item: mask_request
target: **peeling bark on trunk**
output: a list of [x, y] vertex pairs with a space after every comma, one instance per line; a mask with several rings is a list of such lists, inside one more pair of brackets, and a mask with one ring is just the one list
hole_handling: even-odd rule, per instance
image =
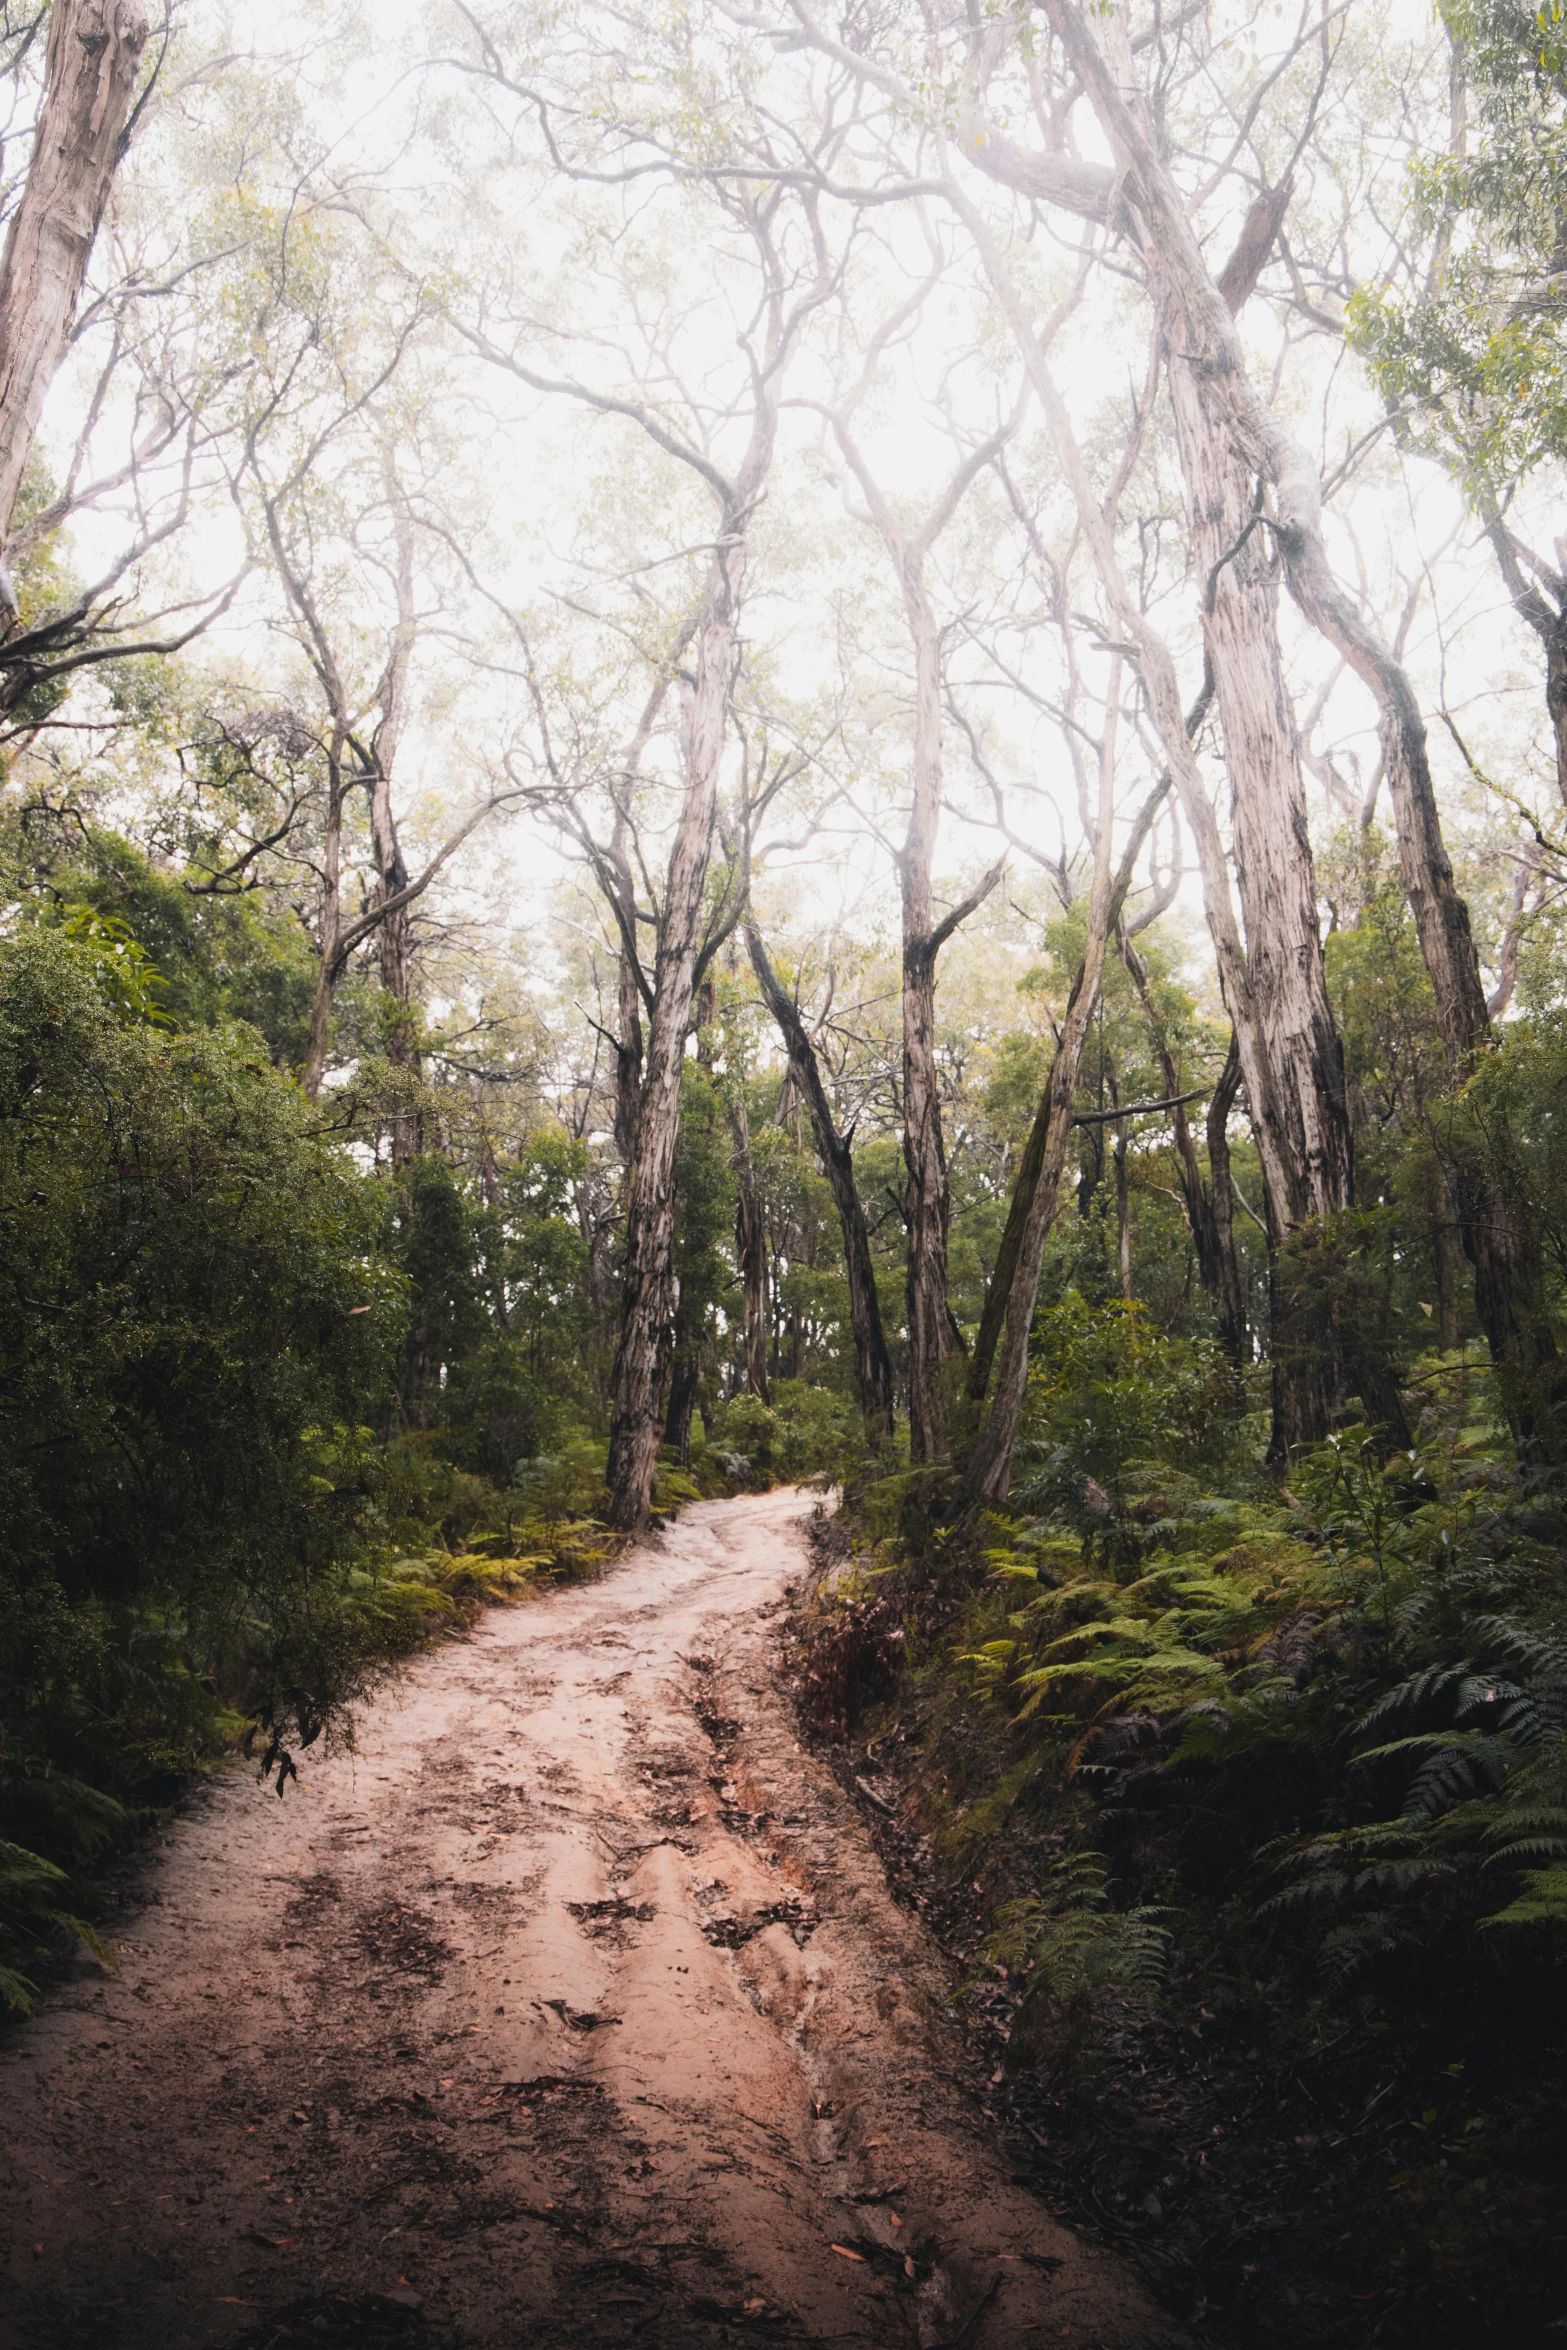
[[[1489, 1023], [1466, 905], [1458, 891], [1442, 837], [1421, 712], [1406, 672], [1331, 568], [1323, 537], [1319, 472], [1252, 384], [1229, 308], [1210, 277], [1179, 190], [1082, 14], [1071, 0], [1044, 0], [1049, 19], [1114, 149], [1149, 267], [1180, 325], [1182, 366], [1197, 371], [1209, 413], [1235, 467], [1272, 485], [1277, 511], [1265, 521], [1282, 554], [1288, 586], [1305, 617], [1337, 650], [1374, 695], [1406, 891], [1449, 1050], [1459, 1068], [1489, 1043]], [[1536, 1457], [1557, 1458], [1567, 1449], [1567, 1384], [1545, 1306], [1538, 1252], [1531, 1236], [1478, 1157], [1455, 1169], [1455, 1195], [1464, 1247], [1474, 1269], [1476, 1305], [1521, 1447]], [[1242, 1038], [1242, 1056], [1252, 1113], [1262, 1141], [1268, 1117]]]
[[1328, 1001], [1296, 725], [1284, 682], [1278, 632], [1278, 579], [1265, 534], [1255, 525], [1252, 480], [1231, 455], [1202, 364], [1190, 358], [1189, 324], [1167, 278], [1155, 284], [1188, 502], [1188, 528], [1199, 577], [1205, 579], [1204, 640], [1214, 676], [1231, 795], [1234, 859], [1246, 945], [1251, 1019], [1258, 1056], [1265, 1058], [1271, 1078], [1253, 1112], [1271, 1125], [1269, 1207], [1278, 1235], [1348, 1207], [1352, 1199], [1352, 1149], [1342, 1052]]
[[132, 0], [54, 0], [48, 39], [44, 94], [31, 162], [0, 260], [0, 545], [4, 541], [47, 389], [65, 350], [88, 262], [120, 156], [134, 88], [149, 32], [148, 20]]
[[705, 593], [693, 636], [695, 679], [684, 714], [683, 747], [686, 787], [672, 847], [658, 929], [643, 1075], [627, 1183], [627, 1225], [621, 1324], [613, 1374], [607, 1481], [609, 1523], [633, 1533], [647, 1525], [675, 1312], [673, 1171], [679, 1118], [680, 1077], [703, 943], [705, 890], [717, 815], [719, 778], [732, 690], [751, 520], [771, 462], [777, 425], [777, 374], [788, 338], [775, 309], [769, 368], [758, 384], [751, 439], [738, 475], [719, 492], [720, 513]]
[[777, 978], [757, 930], [746, 927], [747, 947], [759, 987], [785, 1043], [794, 1082], [808, 1109], [819, 1154], [837, 1206], [843, 1241], [858, 1389], [869, 1442], [876, 1451], [889, 1449], [893, 1432], [894, 1375], [884, 1333], [865, 1218], [853, 1172], [850, 1140], [836, 1130], [817, 1059], [797, 1006]]
[[638, 1100], [633, 1155], [628, 1175], [627, 1230], [621, 1328], [614, 1369], [607, 1481], [610, 1524], [623, 1531], [638, 1532], [647, 1524], [660, 1429], [662, 1392], [673, 1336], [677, 1288], [673, 1271], [674, 1163], [679, 1117], [680, 1075], [690, 1023], [732, 672], [734, 641], [744, 569], [745, 525], [746, 507], [729, 507], [723, 518], [696, 647], [697, 678], [685, 731], [686, 790], [669, 863], [656, 957], [645, 1071]]

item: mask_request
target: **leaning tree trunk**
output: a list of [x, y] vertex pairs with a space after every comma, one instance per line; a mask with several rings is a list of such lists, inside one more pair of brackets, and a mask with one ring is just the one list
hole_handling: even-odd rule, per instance
[[132, 0], [54, 0], [48, 40], [44, 94], [29, 171], [0, 258], [0, 540], [3, 544], [47, 390], [65, 350], [88, 262], [120, 156], [134, 88], [149, 31], [148, 20]]
[[[1349, 1208], [1353, 1197], [1353, 1157], [1342, 1051], [1328, 999], [1296, 724], [1285, 685], [1278, 631], [1278, 573], [1253, 501], [1253, 478], [1233, 452], [1223, 411], [1173, 281], [1152, 253], [1149, 274], [1160, 322], [1187, 496], [1189, 538], [1203, 592], [1204, 642], [1214, 677], [1232, 800], [1232, 834], [1249, 975], [1245, 1055], [1267, 1079], [1249, 1088], [1254, 1120], [1267, 1128], [1270, 1147], [1262, 1153], [1269, 1227], [1275, 1252], [1288, 1253], [1294, 1235]], [[1306, 1323], [1291, 1309], [1296, 1290], [1287, 1271], [1277, 1271], [1273, 1286], [1271, 1459], [1280, 1460], [1328, 1434], [1338, 1367], [1315, 1322]]]
[[[1050, 1074], [1020, 1170], [1008, 1222], [1008, 1236], [1015, 1235], [1002, 1289], [1006, 1237], [986, 1303], [985, 1322], [992, 1322], [992, 1299], [1000, 1326], [999, 1358], [991, 1403], [964, 1471], [960, 1496], [965, 1507], [1003, 1504], [1009, 1488], [1013, 1452], [1027, 1384], [1028, 1349], [1047, 1237], [1055, 1216], [1072, 1123], [1072, 1103], [1083, 1046], [1099, 995], [1107, 943], [1131, 879], [1132, 857], [1128, 854], [1114, 874], [1110, 863], [1113, 798], [1107, 771], [1102, 782], [1096, 864], [1083, 958], [1075, 975]], [[977, 1350], [971, 1373], [971, 1394], [983, 1395]], [[1143, 833], [1166, 786], [1161, 784], [1143, 812]]]
[[1233, 811], [1233, 840], [1257, 1041], [1274, 1078], [1258, 1114], [1276, 1128], [1267, 1163], [1277, 1173], [1268, 1204], [1280, 1239], [1302, 1223], [1347, 1208], [1352, 1198], [1352, 1151], [1342, 1052], [1328, 1000], [1296, 725], [1283, 675], [1278, 629], [1278, 580], [1267, 537], [1255, 524], [1251, 479], [1232, 457], [1204, 375], [1187, 354], [1186, 320], [1163, 286], [1160, 315], [1188, 501], [1189, 535], [1204, 593], [1204, 639], [1214, 676]]
[[881, 1452], [890, 1447], [893, 1431], [894, 1373], [883, 1327], [866, 1222], [853, 1172], [850, 1140], [836, 1129], [817, 1059], [796, 1004], [778, 980], [757, 930], [748, 924], [746, 932], [748, 951], [760, 990], [784, 1040], [796, 1086], [809, 1111], [816, 1143], [837, 1207], [843, 1240], [858, 1390], [870, 1445]]
[[[1099, 981], [1092, 971], [1093, 955], [1085, 947], [1085, 958], [1075, 974], [1055, 1058], [1019, 1165], [969, 1364], [967, 1392], [972, 1403], [983, 1403], [989, 1387], [997, 1347], [1012, 1306], [1027, 1231], [1041, 1182], [1051, 1185], [1049, 1222], [1053, 1215], [1071, 1122], [1058, 1126], [1055, 1104], [1061, 1087], [1069, 1109], [1088, 1028], [1097, 999]], [[1105, 916], [1112, 931], [1119, 922], [1140, 852], [1171, 781], [1166, 774], [1144, 802], [1108, 889]], [[1060, 1163], [1047, 1175], [1052, 1152], [1059, 1148]], [[1089, 949], [1093, 940], [1093, 914], [1091, 901]], [[1102, 968], [1102, 941], [1097, 958]]]
[[[1332, 570], [1323, 536], [1320, 473], [1252, 383], [1229, 305], [1210, 276], [1179, 189], [1074, 0], [1044, 0], [1049, 19], [1116, 153], [1141, 228], [1145, 257], [1179, 328], [1178, 358], [1171, 372], [1189, 374], [1237, 473], [1273, 484], [1277, 513], [1265, 522], [1280, 547], [1290, 591], [1306, 618], [1336, 649], [1375, 697], [1406, 892], [1450, 1053], [1460, 1069], [1490, 1042], [1489, 1020], [1468, 914], [1443, 843], [1421, 712], [1407, 673]], [[1476, 1304], [1519, 1442], [1536, 1457], [1559, 1458], [1567, 1444], [1567, 1391], [1546, 1307], [1538, 1251], [1526, 1222], [1478, 1153], [1454, 1170], [1461, 1237], [1474, 1269]], [[1249, 1066], [1245, 1079], [1255, 1121], [1260, 1107]]]
[[[1143, 610], [1122, 569], [1111, 525], [1085, 463], [1068, 410], [1056, 384], [1030, 306], [1010, 273], [984, 219], [953, 184], [947, 193], [963, 218], [1029, 365], [1030, 376], [1067, 475], [1078, 519], [1119, 630], [1135, 648], [1140, 678], [1195, 847], [1221, 990], [1237, 1039], [1268, 1200], [1287, 1204], [1310, 1194], [1310, 1171], [1292, 1153], [1292, 1142], [1310, 1126], [1310, 1103], [1333, 1090], [1330, 1084], [1319, 1086], [1308, 1061], [1306, 1086], [1293, 1091], [1269, 1050], [1276, 1026], [1254, 1000], [1250, 948], [1235, 911], [1224, 842], [1195, 756], [1168, 645]], [[1276, 1375], [1275, 1451], [1321, 1417], [1321, 1402], [1310, 1381], [1293, 1379], [1289, 1362]], [[1269, 922], [1274, 910], [1265, 892], [1252, 898], [1257, 918]], [[1318, 1151], [1317, 1167], [1332, 1165], [1334, 1153]], [[1277, 991], [1290, 977], [1274, 970], [1271, 975]], [[1297, 1414], [1290, 1408], [1298, 1395], [1310, 1408]], [[1301, 1055], [1291, 1053], [1298, 1074]]]

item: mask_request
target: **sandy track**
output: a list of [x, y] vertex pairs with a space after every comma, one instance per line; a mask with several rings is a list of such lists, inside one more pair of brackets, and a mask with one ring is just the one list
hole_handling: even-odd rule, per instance
[[599, 1582], [487, 1615], [471, 1638], [417, 1662], [363, 1722], [359, 1753], [317, 1765], [283, 1803], [237, 1772], [206, 1793], [169, 1836], [115, 1982], [86, 1966], [7, 2047], [0, 2069], [0, 2343], [5, 2350], [390, 2343], [514, 2350], [784, 2343], [1166, 2350], [1182, 2339], [1123, 2267], [1064, 2232], [997, 2164], [963, 2096], [940, 2004], [950, 1985], [928, 1936], [893, 1904], [863, 1827], [827, 1772], [800, 1749], [771, 1677], [771, 1643], [785, 1583], [801, 1569], [802, 1496], [784, 1493], [696, 1508]]

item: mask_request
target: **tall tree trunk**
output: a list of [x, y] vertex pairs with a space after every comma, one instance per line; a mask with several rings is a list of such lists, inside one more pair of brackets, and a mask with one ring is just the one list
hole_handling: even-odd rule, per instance
[[[1070, 1130], [1070, 1117], [1058, 1119], [1058, 1096], [1064, 1100], [1069, 1114], [1084, 1045], [1097, 1000], [1104, 948], [1101, 940], [1095, 967], [1093, 903], [1090, 899], [1088, 944], [1072, 985], [1054, 1061], [1021, 1158], [970, 1361], [966, 1390], [972, 1403], [984, 1402], [1001, 1333], [1008, 1319], [1019, 1280], [1025, 1240], [1041, 1182], [1050, 1188], [1050, 1205], [1039, 1243], [1053, 1216]], [[1170, 782], [1163, 777], [1140, 809], [1119, 864], [1107, 888], [1106, 917], [1112, 929], [1118, 923], [1141, 850]], [[1053, 1152], [1061, 1162], [1047, 1175]]]
[[417, 629], [414, 595], [414, 539], [411, 519], [400, 502], [397, 513], [397, 575], [398, 620], [390, 653], [378, 687], [379, 719], [372, 739], [369, 783], [372, 851], [377, 875], [377, 903], [383, 910], [376, 935], [381, 986], [390, 1006], [386, 1040], [387, 1057], [408, 1089], [395, 1097], [392, 1113], [392, 1158], [396, 1168], [406, 1164], [422, 1147], [422, 1125], [416, 1100], [421, 1067], [412, 982], [412, 908], [405, 895], [410, 878], [401, 847], [392, 799], [392, 779], [406, 719], [406, 707]]
[[[1181, 1074], [1152, 998], [1147, 963], [1123, 928], [1120, 949], [1152, 1034], [1166, 1098], [1170, 1099], [1175, 1171], [1193, 1243], [1199, 1280], [1213, 1304], [1224, 1349], [1238, 1367], [1244, 1359], [1246, 1337], [1239, 1273], [1234, 1247], [1226, 1124], [1239, 1082], [1239, 1062], [1232, 1030], [1228, 1053], [1209, 1108], [1210, 1184], [1205, 1182], [1200, 1157], [1181, 1095]], [[1215, 1113], [1222, 1172], [1214, 1157]]]
[[[1274, 1126], [1269, 1209], [1279, 1239], [1303, 1223], [1347, 1209], [1353, 1196], [1352, 1149], [1342, 1052], [1328, 1000], [1296, 726], [1283, 676], [1278, 630], [1278, 579], [1266, 536], [1255, 524], [1251, 477], [1233, 456], [1208, 378], [1189, 354], [1188, 324], [1166, 278], [1154, 281], [1187, 494], [1189, 535], [1204, 593], [1204, 639], [1214, 676], [1231, 795], [1234, 856], [1246, 945], [1255, 1048], [1271, 1072], [1258, 1114]], [[1326, 1433], [1325, 1413], [1314, 1433]]]
[[1221, 1341], [1238, 1368], [1249, 1360], [1249, 1342], [1244, 1292], [1234, 1234], [1233, 1209], [1233, 1183], [1228, 1140], [1228, 1120], [1241, 1084], [1240, 1058], [1233, 1029], [1228, 1053], [1207, 1112], [1206, 1124], [1211, 1210], [1214, 1239], [1215, 1298]]
[[629, 956], [622, 950], [618, 963], [616, 1062], [614, 1127], [616, 1146], [624, 1163], [629, 1167], [634, 1157], [644, 1048], [640, 995]]
[[755, 1175], [744, 1094], [737, 1090], [731, 1113], [737, 1183], [736, 1222], [736, 1254], [742, 1282], [745, 1388], [764, 1402], [768, 1401], [768, 1298], [766, 1218]]
[[301, 1083], [308, 1098], [316, 1100], [324, 1077], [336, 987], [344, 966], [341, 900], [341, 857], [343, 814], [350, 783], [343, 775], [343, 753], [346, 746], [341, 728], [335, 728], [328, 755], [327, 789], [317, 921], [318, 941], [317, 977]]
[[883, 1326], [865, 1217], [853, 1172], [850, 1138], [840, 1134], [834, 1123], [819, 1064], [795, 1002], [778, 980], [756, 928], [746, 925], [747, 947], [758, 985], [784, 1041], [795, 1085], [809, 1112], [817, 1148], [834, 1197], [842, 1233], [855, 1355], [856, 1380], [869, 1443], [877, 1450], [889, 1449], [893, 1433], [894, 1375]]
[[[1133, 596], [1029, 308], [981, 217], [955, 187], [952, 192], [1029, 362], [1031, 377], [1068, 475], [1078, 516], [1119, 628], [1134, 645], [1153, 716], [1195, 845], [1223, 997], [1237, 1037], [1275, 1247], [1302, 1221], [1346, 1205], [1351, 1162], [1341, 1060], [1325, 995], [1293, 731], [1276, 655], [1259, 641], [1273, 598], [1266, 579], [1244, 570], [1239, 585], [1227, 578], [1257, 538], [1243, 474], [1216, 433], [1208, 365], [1187, 365], [1206, 348], [1181, 330], [1176, 302], [1184, 281], [1164, 267], [1163, 243], [1143, 231], [1144, 255], [1165, 345], [1183, 459], [1194, 468], [1189, 488], [1193, 533], [1210, 552], [1203, 602], [1205, 639], [1221, 702], [1227, 756], [1237, 789], [1237, 864], [1249, 924], [1244, 936], [1236, 915], [1222, 837], [1184, 729], [1170, 651]], [[1294, 1441], [1326, 1432], [1331, 1392], [1300, 1351], [1274, 1354], [1275, 1459]], [[1119, 108], [1111, 138], [1119, 146], [1129, 110], [1071, 0], [1045, 0], [1050, 17], [1097, 110], [1108, 86]], [[1263, 795], [1267, 823], [1246, 820], [1238, 798], [1249, 779]], [[1233, 320], [1197, 256], [1204, 283], [1233, 336]], [[1242, 271], [1237, 302], [1250, 284]], [[1233, 519], [1234, 538], [1218, 535]]]
[[898, 860], [902, 925], [902, 1055], [907, 1262], [906, 1295], [910, 1452], [916, 1462], [935, 1462], [947, 1451], [947, 1412], [944, 1367], [951, 1345], [947, 1295], [950, 1191], [942, 1127], [936, 1043], [936, 966], [940, 943], [950, 932], [933, 928], [932, 873], [942, 794], [940, 648], [934, 613], [923, 585], [923, 548], [904, 550], [900, 569], [915, 655], [914, 785], [910, 822]]
[[[1055, 1216], [1072, 1121], [1072, 1104], [1082, 1050], [1100, 990], [1107, 946], [1129, 886], [1136, 851], [1130, 848], [1113, 870], [1112, 851], [1115, 713], [1120, 699], [1119, 656], [1113, 656], [1101, 761], [1095, 872], [1089, 902], [1084, 954], [1073, 983], [1051, 1072], [1022, 1163], [982, 1325], [1000, 1320], [999, 1356], [991, 1404], [964, 1470], [960, 1495], [965, 1507], [1003, 1503], [1010, 1484], [1011, 1462], [1027, 1384], [1028, 1350], [1046, 1239]], [[1140, 812], [1133, 838], [1139, 845], [1168, 786], [1163, 778]], [[970, 1394], [982, 1399], [985, 1388], [976, 1346]]]
[[[936, 966], [940, 947], [999, 877], [999, 866], [960, 911], [934, 926], [932, 874], [943, 792], [940, 634], [925, 579], [925, 560], [979, 472], [1004, 445], [1021, 416], [1020, 407], [1014, 421], [962, 460], [918, 530], [905, 534], [850, 432], [847, 412], [832, 415], [834, 435], [865, 496], [870, 514], [896, 567], [914, 658], [913, 771], [910, 819], [897, 862], [902, 920], [902, 1068], [904, 1103], [906, 1299], [910, 1449], [915, 1462], [934, 1462], [947, 1450], [947, 1400], [943, 1367], [952, 1344], [947, 1292], [950, 1191], [943, 1139], [936, 1046]], [[866, 390], [883, 338], [872, 338], [873, 357], [849, 405], [850, 413]]]
[[[1117, 1255], [1119, 1282], [1124, 1302], [1130, 1307], [1134, 1302], [1132, 1264], [1127, 1134], [1125, 1121], [1117, 1121], [1113, 1147], [1117, 1225]], [[1118, 1106], [1118, 1094], [1112, 1078], [1111, 1084], [1112, 1106]]]
[[673, 1186], [681, 1075], [703, 938], [705, 890], [717, 813], [719, 777], [728, 718], [751, 517], [768, 470], [776, 432], [776, 389], [759, 387], [751, 440], [737, 480], [722, 493], [719, 526], [695, 640], [695, 674], [683, 723], [685, 790], [669, 862], [658, 928], [646, 1054], [627, 1183], [627, 1231], [621, 1325], [613, 1376], [607, 1479], [609, 1523], [633, 1533], [646, 1525], [660, 1430], [662, 1389], [672, 1341], [676, 1294], [672, 1260], [675, 1204]]
[[676, 1349], [669, 1385], [669, 1394], [663, 1434], [663, 1443], [675, 1450], [681, 1467], [689, 1468], [693, 1416], [701, 1379], [700, 1355], [697, 1348], [683, 1345]]
[[[1251, 380], [1230, 307], [1209, 274], [1186, 207], [1154, 140], [1073, 0], [1045, 0], [1047, 15], [1117, 155], [1158, 301], [1171, 326], [1172, 386], [1185, 377], [1224, 455], [1214, 465], [1272, 484], [1277, 511], [1251, 527], [1249, 545], [1267, 528], [1278, 543], [1292, 596], [1309, 622], [1335, 647], [1375, 700], [1405, 887], [1449, 1050], [1460, 1068], [1490, 1042], [1489, 1019], [1468, 914], [1444, 846], [1419, 703], [1402, 665], [1332, 570], [1323, 536], [1320, 475]], [[1454, 1176], [1461, 1235], [1475, 1274], [1475, 1298], [1516, 1434], [1527, 1452], [1554, 1460], [1567, 1451], [1567, 1383], [1548, 1316], [1538, 1250], [1531, 1232], [1479, 1154], [1467, 1154]], [[1254, 1122], [1267, 1123], [1242, 1037], [1243, 1063]], [[1222, 596], [1222, 575], [1209, 570], [1208, 602]]]
[[48, 37], [44, 94], [28, 173], [0, 258], [0, 546], [4, 541], [46, 393], [65, 350], [89, 259], [118, 162], [149, 25], [135, 0], [54, 0]]
[[638, 1532], [647, 1522], [660, 1426], [663, 1383], [673, 1336], [676, 1290], [672, 1262], [675, 1203], [673, 1185], [681, 1070], [690, 1025], [706, 880], [714, 828], [743, 564], [744, 525], [739, 515], [727, 512], [696, 646], [697, 678], [685, 731], [686, 788], [669, 865], [656, 954], [652, 1009], [627, 1190], [628, 1215], [621, 1329], [614, 1370], [607, 1478], [611, 1525]]

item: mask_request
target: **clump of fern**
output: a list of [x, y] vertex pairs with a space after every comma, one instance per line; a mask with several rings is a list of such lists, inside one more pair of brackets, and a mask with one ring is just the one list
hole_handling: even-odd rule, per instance
[[21, 1970], [63, 1943], [83, 1942], [109, 1971], [118, 1971], [112, 1952], [92, 1924], [65, 1906], [71, 1883], [65, 1870], [21, 1846], [0, 1839], [0, 2004], [20, 2014], [33, 2012], [38, 1985]]
[[1161, 1921], [1168, 1913], [1156, 1904], [1117, 1909], [1110, 1890], [1109, 1871], [1100, 1854], [1082, 1850], [1055, 1862], [1036, 1891], [1000, 1907], [982, 1952], [988, 1963], [1003, 1965], [1023, 1982], [1024, 1994], [1019, 2020], [1026, 2037], [1063, 2011], [1090, 2011], [1112, 1992], [1145, 2004], [1156, 1999], [1164, 1979], [1170, 1935]]

